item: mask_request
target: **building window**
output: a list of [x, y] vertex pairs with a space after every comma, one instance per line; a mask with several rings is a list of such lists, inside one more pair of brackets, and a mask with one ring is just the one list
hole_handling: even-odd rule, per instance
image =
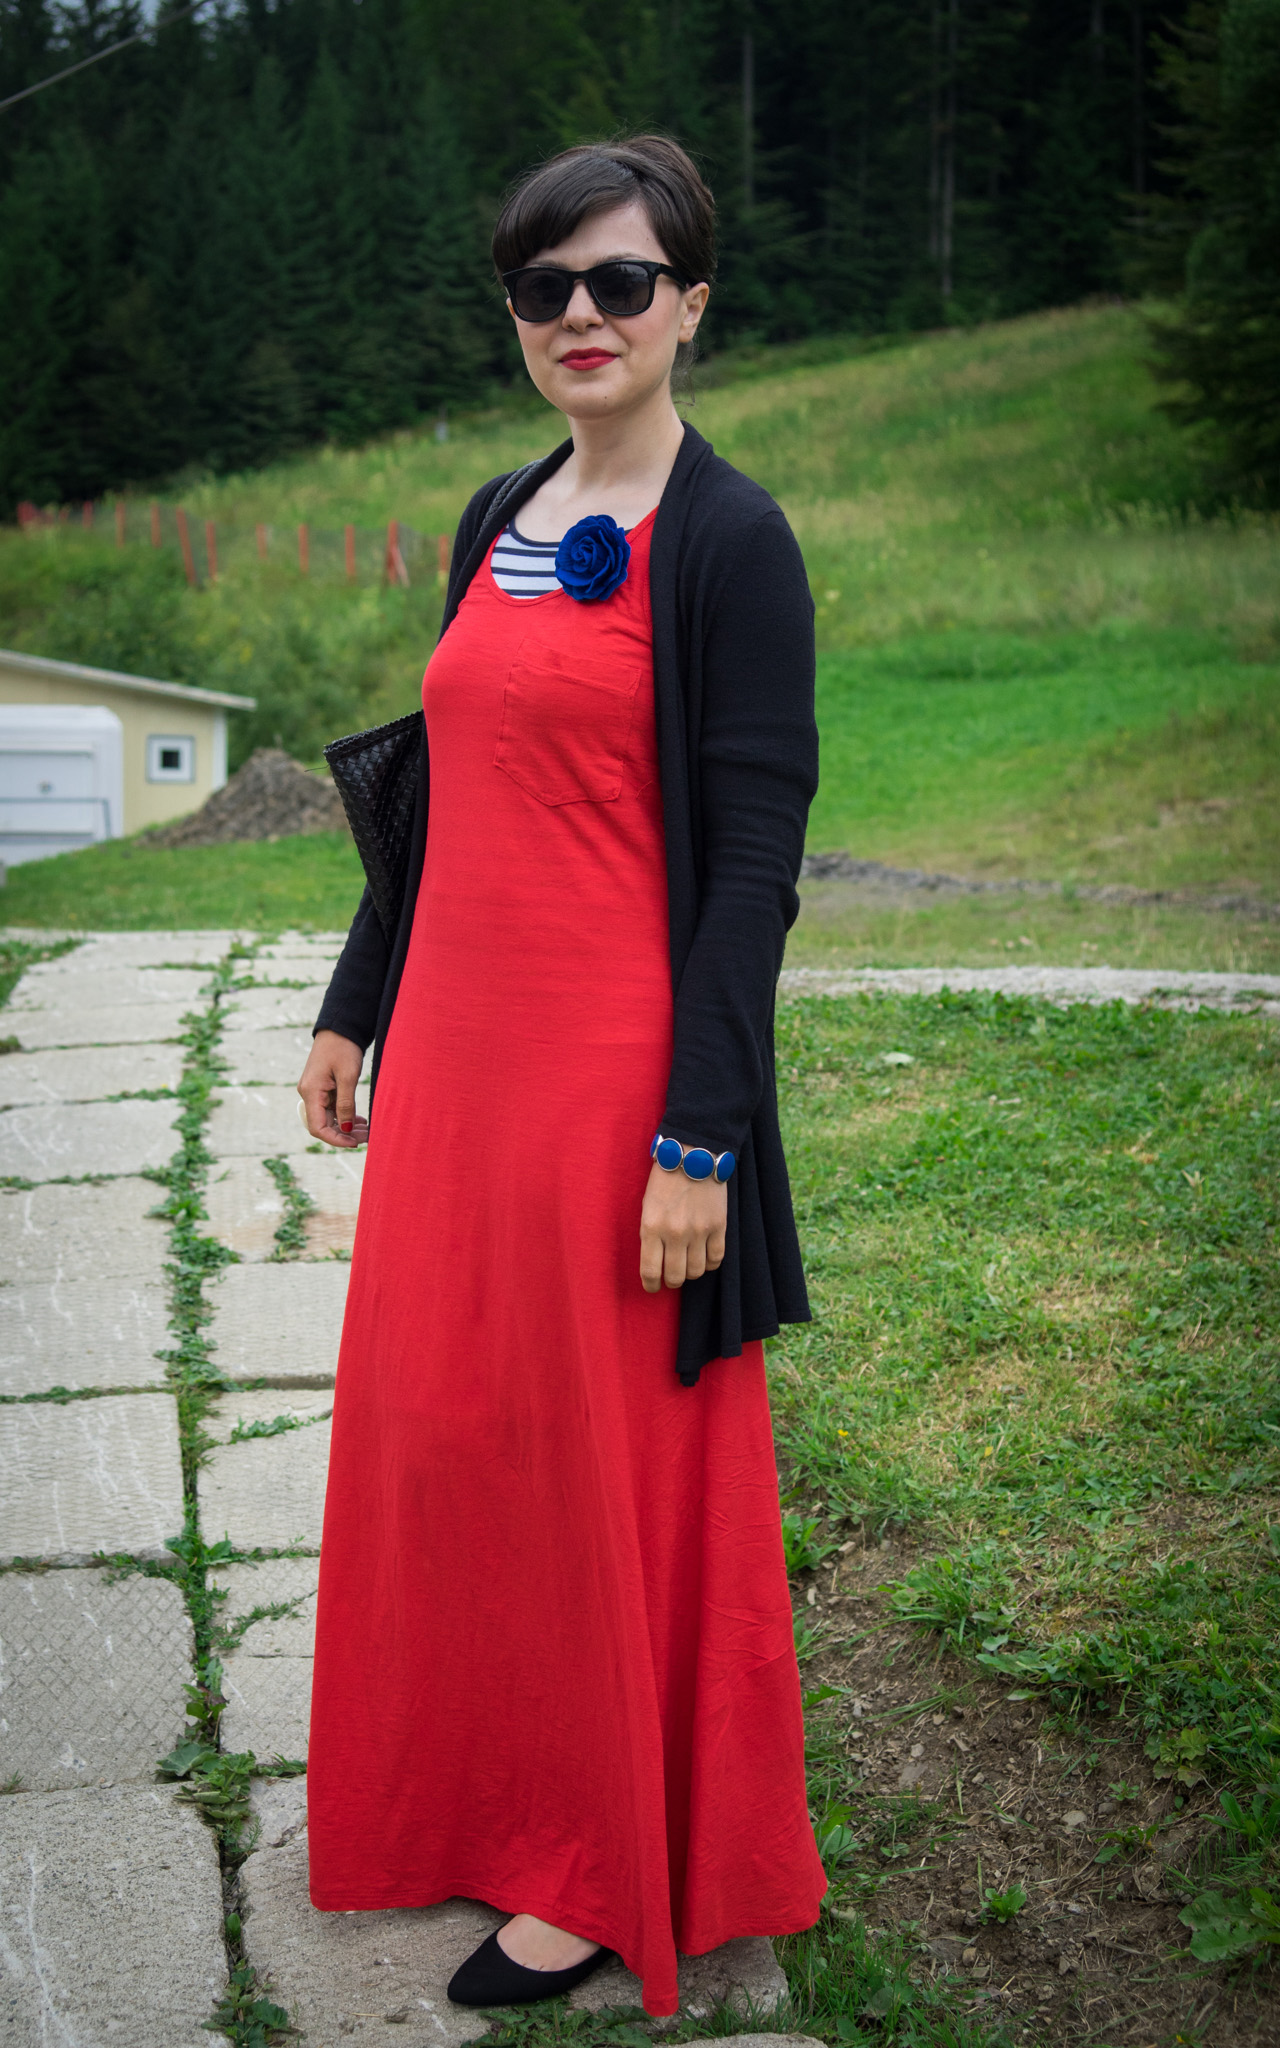
[[152, 782], [191, 783], [195, 778], [195, 742], [193, 737], [149, 735], [147, 741], [147, 781]]

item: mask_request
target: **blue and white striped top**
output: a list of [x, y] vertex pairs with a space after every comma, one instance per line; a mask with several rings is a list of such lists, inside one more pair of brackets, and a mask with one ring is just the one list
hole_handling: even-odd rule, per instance
[[536, 542], [520, 535], [513, 521], [496, 540], [491, 557], [491, 568], [495, 582], [505, 594], [518, 598], [531, 598], [561, 589], [554, 568], [559, 542]]

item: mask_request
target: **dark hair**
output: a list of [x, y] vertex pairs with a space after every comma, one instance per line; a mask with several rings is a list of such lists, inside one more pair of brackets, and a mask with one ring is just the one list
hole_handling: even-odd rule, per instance
[[[501, 208], [492, 236], [492, 256], [497, 273], [521, 267], [540, 249], [555, 247], [589, 219], [639, 201], [669, 262], [690, 284], [713, 281], [715, 274], [715, 206], [712, 194], [685, 150], [671, 137], [647, 133], [613, 142], [578, 145], [547, 160], [511, 190]], [[695, 344], [682, 344], [677, 352], [676, 372], [686, 370], [695, 352]]]

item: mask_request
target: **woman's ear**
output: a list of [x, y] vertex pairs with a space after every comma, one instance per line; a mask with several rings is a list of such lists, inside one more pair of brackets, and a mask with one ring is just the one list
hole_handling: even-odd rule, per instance
[[700, 283], [690, 288], [685, 294], [685, 304], [678, 336], [679, 343], [685, 344], [693, 339], [709, 298], [710, 288], [706, 283]]

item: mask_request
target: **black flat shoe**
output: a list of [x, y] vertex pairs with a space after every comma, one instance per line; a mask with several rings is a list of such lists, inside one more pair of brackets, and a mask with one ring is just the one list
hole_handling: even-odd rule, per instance
[[448, 1984], [447, 1996], [451, 2002], [470, 2007], [521, 2006], [567, 1994], [612, 1957], [615, 1952], [603, 1947], [578, 1964], [559, 1971], [541, 1971], [522, 1966], [507, 1955], [498, 1942], [496, 1929], [463, 1963]]

